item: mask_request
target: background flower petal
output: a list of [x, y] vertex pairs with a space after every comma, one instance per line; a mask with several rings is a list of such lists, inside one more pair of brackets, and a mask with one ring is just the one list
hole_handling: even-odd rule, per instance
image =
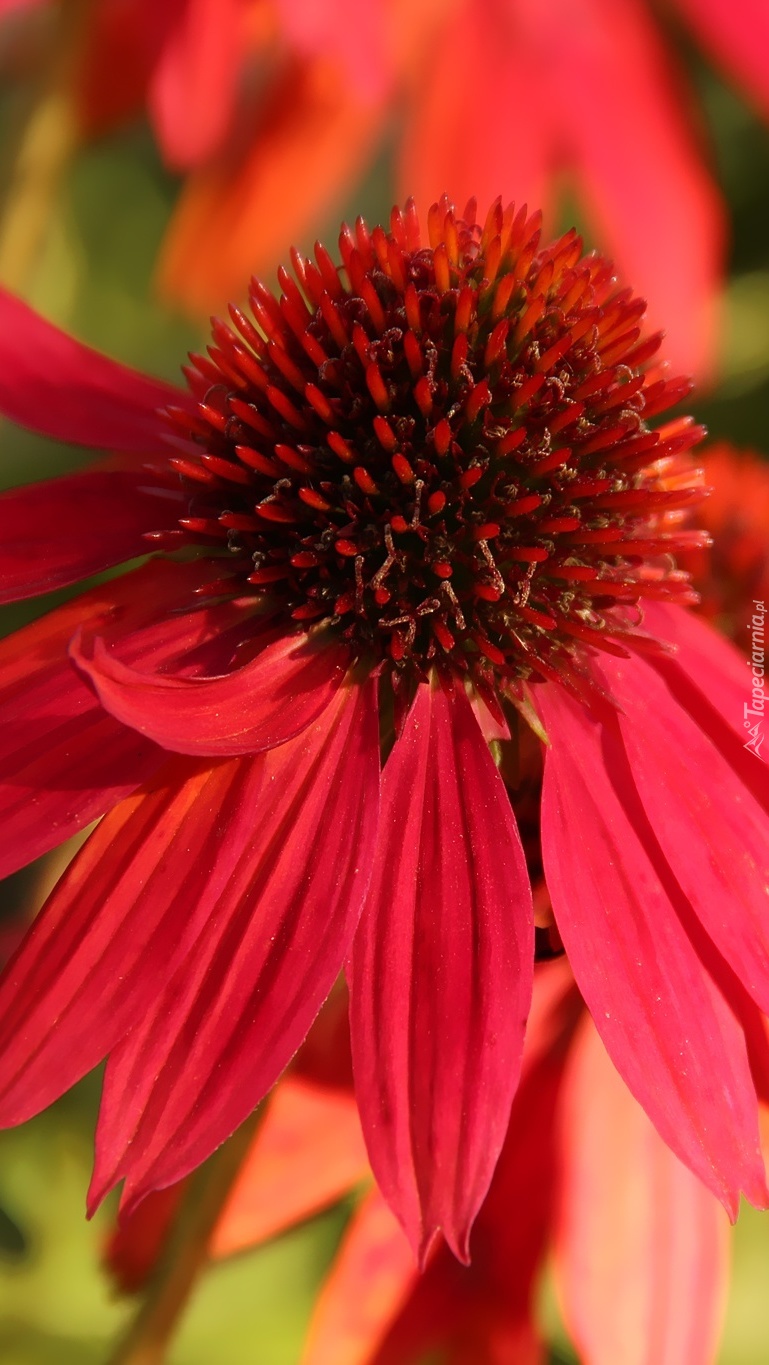
[[589, 1018], [572, 1049], [562, 1100], [560, 1210], [556, 1227], [555, 1266], [568, 1327], [584, 1365], [711, 1365], [716, 1356], [728, 1281], [728, 1221], [716, 1199], [667, 1147], [616, 1072]]
[[239, 68], [243, 54], [242, 22], [244, 18], [243, 0], [186, 0], [175, 23], [171, 26], [149, 83], [148, 102], [157, 137], [168, 164], [176, 169], [182, 169], [201, 163], [217, 151], [229, 127], [237, 93]]

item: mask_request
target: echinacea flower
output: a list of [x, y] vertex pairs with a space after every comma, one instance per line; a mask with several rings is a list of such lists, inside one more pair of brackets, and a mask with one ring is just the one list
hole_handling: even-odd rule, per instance
[[187, 371], [190, 393], [177, 395], [82, 349], [6, 295], [1, 405], [9, 416], [56, 436], [118, 451], [88, 472], [10, 492], [0, 502], [3, 596], [33, 596], [157, 549], [159, 556], [59, 608], [3, 644], [5, 871], [104, 814], [54, 892], [0, 984], [0, 1121], [20, 1123], [107, 1056], [91, 1203], [122, 1178], [124, 1207], [184, 1177], [247, 1117], [295, 1052], [342, 967], [348, 972], [355, 1085], [373, 1173], [421, 1258], [439, 1230], [461, 1260], [504, 1140], [521, 1060], [535, 954], [531, 880], [542, 876], [575, 977], [615, 1066], [671, 1148], [735, 1214], [739, 1193], [765, 1204], [754, 1076], [767, 1068], [760, 1010], [769, 1011], [767, 770], [741, 743], [744, 663], [685, 607], [694, 594], [671, 556], [703, 538], [680, 524], [702, 492], [687, 452], [700, 433], [688, 418], [650, 426], [689, 386], [651, 363], [660, 339], [641, 335], [642, 305], [572, 233], [542, 249], [537, 218], [494, 204], [483, 224], [442, 202], [429, 212], [430, 246], [422, 245], [412, 203], [384, 229], [343, 228], [340, 269], [323, 248], [280, 274], [281, 298], [254, 281], [251, 319], [236, 307]]

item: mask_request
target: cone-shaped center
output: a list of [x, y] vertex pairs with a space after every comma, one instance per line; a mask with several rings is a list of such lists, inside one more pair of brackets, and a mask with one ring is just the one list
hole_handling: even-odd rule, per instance
[[340, 269], [320, 246], [313, 261], [292, 255], [297, 282], [281, 270], [279, 301], [259, 282], [252, 286], [253, 323], [233, 307], [233, 329], [217, 322], [208, 358], [196, 358], [189, 379], [200, 403], [196, 419], [173, 415], [202, 450], [199, 458], [174, 460], [196, 497], [184, 529], [197, 541], [226, 541], [253, 593], [267, 594], [294, 623], [328, 622], [360, 652], [423, 673], [436, 661], [486, 679], [562, 676], [587, 642], [624, 652], [617, 642], [634, 628], [631, 609], [644, 595], [691, 601], [688, 577], [676, 571], [672, 554], [698, 537], [679, 528], [686, 508], [702, 496], [697, 473], [683, 454], [702, 434], [687, 418], [651, 431], [648, 421], [688, 392], [689, 384], [648, 366], [660, 343], [639, 333], [644, 303], [616, 286], [607, 261], [585, 255], [574, 232], [540, 251], [538, 220], [495, 204], [481, 228], [471, 207], [461, 221], [444, 201], [430, 212], [430, 247], [421, 247], [414, 205], [392, 214], [390, 230], [343, 229]]

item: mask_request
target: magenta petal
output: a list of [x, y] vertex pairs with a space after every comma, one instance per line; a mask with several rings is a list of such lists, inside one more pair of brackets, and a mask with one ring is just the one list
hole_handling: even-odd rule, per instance
[[352, 1043], [356, 1086], [370, 1159], [381, 1188], [422, 1258], [439, 1229], [460, 1258], [467, 1260], [469, 1230], [489, 1184], [504, 1138], [520, 1068], [524, 1028], [531, 995], [533, 964], [533, 913], [526, 865], [510, 802], [463, 690], [449, 694], [422, 684], [384, 771], [381, 827], [372, 882], [353, 951], [350, 970]]
[[164, 428], [157, 410], [170, 404], [187, 404], [188, 394], [172, 386], [139, 373], [90, 349], [48, 322], [12, 294], [0, 288], [0, 412], [18, 424], [62, 441], [120, 452], [144, 453], [158, 449]]
[[670, 1148], [716, 1193], [734, 1217], [741, 1188], [756, 1204], [766, 1203], [767, 1193], [758, 1146], [756, 1093], [749, 1069], [744, 1034], [701, 962], [678, 914], [693, 915], [660, 851], [630, 776], [616, 718], [600, 723], [557, 686], [540, 686], [536, 696], [552, 743], [546, 757], [542, 805], [542, 842], [545, 873], [557, 921], [577, 981], [615, 1066]]
[[633, 777], [653, 831], [675, 876], [711, 939], [763, 1011], [769, 1014], [769, 825], [765, 814], [723, 756], [676, 700], [654, 668], [636, 657], [627, 663], [602, 662], [601, 669], [622, 708], [619, 722]]
[[152, 1189], [175, 1182], [208, 1156], [249, 1114], [289, 1061], [338, 975], [356, 926], [370, 873], [378, 818], [379, 744], [375, 685], [341, 688], [321, 721], [296, 739], [264, 755], [239, 763], [240, 787], [218, 810], [218, 838], [208, 851], [211, 869], [206, 875], [162, 880], [154, 891], [176, 923], [182, 957], [175, 976], [157, 955], [141, 1004], [134, 1011], [135, 1027], [109, 1063], [98, 1135], [95, 1198], [125, 1174], [125, 1198], [133, 1205]]
[[170, 750], [187, 754], [228, 755], [251, 753], [283, 743], [310, 725], [329, 706], [349, 663], [349, 652], [343, 647], [303, 635], [285, 635], [265, 647], [251, 662], [221, 677], [194, 679], [139, 672], [109, 654], [100, 638], [81, 638], [73, 643], [73, 659], [92, 682], [104, 707], [116, 718]]
[[145, 475], [126, 471], [100, 469], [9, 490], [0, 496], [0, 601], [7, 602], [32, 597], [75, 582], [110, 567], [147, 553], [148, 546], [142, 535], [148, 531], [165, 529], [182, 516], [187, 500], [181, 489], [153, 488]]

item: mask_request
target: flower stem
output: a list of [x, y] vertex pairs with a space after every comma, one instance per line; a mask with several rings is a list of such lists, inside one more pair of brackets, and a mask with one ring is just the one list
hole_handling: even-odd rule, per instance
[[199, 1276], [207, 1264], [210, 1239], [222, 1210], [253, 1139], [257, 1118], [255, 1113], [193, 1176], [155, 1273], [136, 1315], [123, 1339], [109, 1359], [109, 1365], [162, 1365], [172, 1338]]

